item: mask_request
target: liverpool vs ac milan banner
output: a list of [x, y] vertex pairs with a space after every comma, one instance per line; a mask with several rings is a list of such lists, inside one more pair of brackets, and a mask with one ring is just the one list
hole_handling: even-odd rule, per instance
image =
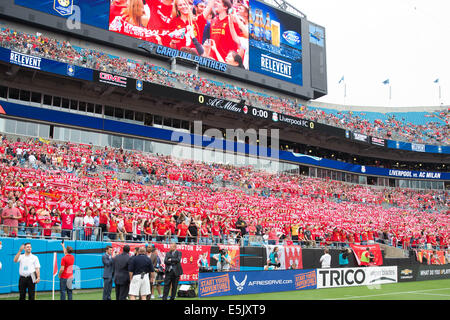
[[361, 257], [364, 252], [368, 249], [369, 253], [373, 258], [371, 258], [369, 263], [367, 264], [370, 265], [375, 265], [379, 266], [383, 265], [383, 260], [381, 250], [379, 245], [377, 244], [365, 245], [360, 245], [350, 244], [358, 264], [358, 265], [362, 265], [361, 262]]

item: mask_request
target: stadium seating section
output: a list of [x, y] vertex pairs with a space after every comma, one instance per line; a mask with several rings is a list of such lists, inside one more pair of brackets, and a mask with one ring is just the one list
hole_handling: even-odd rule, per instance
[[[250, 246], [264, 243], [292, 243], [291, 232], [298, 227], [301, 245], [364, 243], [377, 241], [396, 246], [411, 247], [447, 247], [449, 238], [449, 197], [446, 191], [426, 191], [372, 187], [296, 175], [274, 174], [255, 170], [250, 167], [237, 167], [175, 159], [147, 153], [30, 138], [14, 139], [2, 136], [0, 143], [1, 207], [6, 208], [9, 200], [15, 202], [21, 213], [18, 229], [2, 227], [0, 236], [57, 237], [69, 227], [68, 237], [88, 240], [119, 239], [138, 241], [152, 240], [165, 241], [177, 234], [182, 223], [195, 222], [200, 240], [196, 238], [192, 241], [234, 243], [245, 240]], [[247, 226], [242, 238], [237, 223], [240, 216]], [[263, 234], [257, 236], [257, 226], [261, 226]], [[103, 233], [96, 229], [104, 224]], [[123, 224], [124, 234], [118, 231]]]

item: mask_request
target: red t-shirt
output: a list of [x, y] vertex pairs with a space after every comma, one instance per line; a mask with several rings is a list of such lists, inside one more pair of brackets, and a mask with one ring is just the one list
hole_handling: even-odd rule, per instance
[[108, 220], [108, 216], [107, 213], [106, 213], [102, 211], [101, 213], [100, 211], [99, 218], [99, 224], [107, 224]]
[[64, 267], [64, 269], [62, 273], [60, 278], [65, 279], [67, 279], [73, 277], [73, 270], [74, 260], [74, 256], [70, 254], [68, 254], [64, 256], [61, 261], [61, 267]]
[[38, 220], [38, 222], [43, 229], [43, 235], [46, 236], [51, 236], [52, 231], [51, 228], [52, 227], [54, 223], [52, 222], [48, 223], [43, 220]]
[[116, 233], [117, 231], [117, 223], [115, 221], [111, 220], [109, 224], [109, 229], [108, 231], [112, 233]]
[[157, 234], [160, 236], [164, 236], [168, 229], [168, 226], [165, 224], [159, 223], [157, 227]]
[[201, 228], [201, 236], [204, 237], [208, 236], [209, 233], [208, 230], [207, 226], [203, 225]]
[[220, 236], [220, 228], [217, 224], [217, 226], [215, 225], [211, 228], [211, 232], [213, 236]]
[[[155, 30], [159, 33], [166, 31], [174, 31], [170, 29], [171, 18], [173, 7], [172, 5], [166, 5], [158, 1], [152, 1], [148, 3], [150, 11], [151, 17], [146, 28], [150, 30]], [[171, 38], [167, 36], [161, 36], [161, 41], [164, 46], [169, 46]]]
[[37, 222], [37, 215], [28, 214], [30, 215], [27, 216], [27, 226], [30, 227], [34, 226]]
[[179, 234], [180, 237], [185, 237], [187, 234], [188, 226], [183, 223], [178, 226]]
[[[230, 29], [228, 15], [224, 19], [220, 20], [218, 15], [211, 21], [210, 34], [210, 38], [215, 41], [216, 46], [218, 51], [224, 60], [230, 51], [237, 51], [239, 45], [233, 40]], [[218, 60], [214, 52], [210, 52], [213, 59]]]
[[[170, 25], [170, 30], [180, 30], [184, 29], [186, 33], [187, 25], [189, 25], [189, 21], [184, 21], [179, 17], [175, 17], [172, 21]], [[184, 47], [187, 47], [187, 38], [184, 34], [183, 36], [173, 37], [170, 39], [179, 41], [176, 45], [176, 49], [179, 50]], [[196, 22], [194, 20], [193, 25], [193, 29], [194, 36], [198, 39], [199, 32], [199, 28]], [[170, 179], [172, 175], [172, 180], [177, 180], [179, 179], [179, 175], [174, 175], [170, 174], [169, 177]], [[194, 48], [195, 48], [195, 46], [191, 40], [189, 47]]]
[[75, 214], [74, 213], [70, 214], [65, 213], [61, 213], [62, 224], [61, 225], [61, 229], [68, 230], [72, 230], [73, 228], [73, 223], [75, 216]]
[[125, 219], [124, 222], [124, 227], [127, 233], [131, 233], [133, 232], [132, 228], [133, 230], [132, 223], [132, 219]]

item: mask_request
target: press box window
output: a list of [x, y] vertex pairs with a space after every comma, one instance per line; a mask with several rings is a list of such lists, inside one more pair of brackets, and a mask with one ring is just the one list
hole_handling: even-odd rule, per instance
[[105, 106], [105, 111], [104, 111], [105, 116], [112, 117], [114, 116], [114, 108], [110, 106]]
[[69, 109], [70, 105], [70, 100], [68, 99], [63, 98], [62, 101], [62, 105], [61, 103], [62, 108], [64, 108]]
[[135, 120], [141, 122], [145, 121], [144, 120], [144, 114], [140, 112], [135, 112]]
[[30, 91], [22, 90], [20, 90], [20, 100], [29, 102], [30, 100], [30, 95], [31, 97]]
[[80, 100], [78, 107], [79, 111], [86, 112], [86, 102], [81, 102]]
[[19, 95], [20, 91], [19, 89], [11, 88], [9, 90], [9, 98], [12, 99], [19, 100]]
[[144, 119], [144, 125], [151, 126], [152, 124], [153, 118], [151, 114], [146, 113]]
[[130, 110], [125, 110], [125, 119], [132, 120], [134, 120], [134, 112]]
[[7, 97], [8, 92], [8, 88], [4, 86], [0, 86], [0, 98], [2, 98], [6, 99]]
[[31, 94], [31, 102], [37, 103], [41, 103], [42, 95], [41, 93], [33, 92]]
[[74, 110], [78, 110], [78, 101], [76, 100], [71, 100], [70, 103], [70, 109]]
[[61, 105], [61, 98], [59, 97], [53, 97], [53, 106], [58, 107], [62, 106]]
[[102, 105], [95, 105], [95, 112], [96, 114], [100, 114], [101, 116], [102, 112]]
[[90, 103], [87, 103], [87, 112], [92, 113], [94, 113], [95, 109], [95, 108], [94, 104]]

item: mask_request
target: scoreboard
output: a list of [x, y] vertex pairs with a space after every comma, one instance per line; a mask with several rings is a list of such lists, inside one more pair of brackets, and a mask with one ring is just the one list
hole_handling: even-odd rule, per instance
[[327, 94], [325, 29], [300, 17], [274, 7], [264, 2], [255, 0], [204, 0], [202, 13], [192, 1], [184, 0], [4, 0], [0, 7], [0, 16], [9, 17], [78, 36], [111, 45], [134, 50], [145, 49], [151, 56], [168, 58], [179, 57], [194, 61], [201, 69], [292, 94], [308, 100], [317, 98]]

